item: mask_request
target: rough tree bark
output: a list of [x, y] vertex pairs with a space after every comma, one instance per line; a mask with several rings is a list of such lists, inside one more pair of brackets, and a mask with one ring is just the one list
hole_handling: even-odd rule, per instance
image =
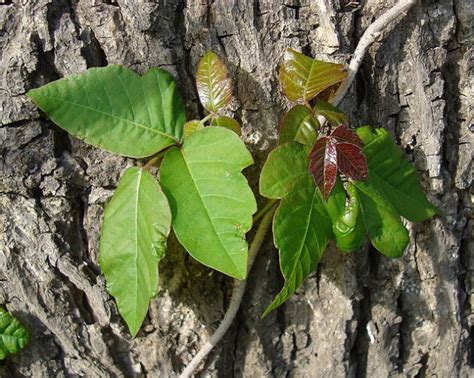
[[[152, 303], [147, 321], [136, 339], [131, 340], [105, 287], [97, 265], [98, 232], [104, 203], [109, 199], [123, 169], [134, 162], [99, 150], [74, 139], [42, 117], [24, 94], [29, 89], [88, 67], [119, 63], [141, 72], [159, 65], [174, 73], [187, 103], [189, 117], [202, 115], [193, 81], [197, 60], [210, 47], [229, 63], [235, 85], [232, 114], [243, 123], [243, 136], [258, 163], [247, 172], [254, 189], [264, 157], [276, 143], [278, 119], [287, 105], [278, 88], [277, 65], [288, 46], [321, 59], [347, 63], [359, 37], [372, 20], [393, 4], [395, 0], [366, 0], [357, 9], [337, 0], [172, 1], [132, 0], [0, 0], [0, 137], [1, 143], [0, 178], [0, 301], [29, 328], [32, 335], [28, 348], [0, 365], [1, 376], [171, 376], [180, 372], [216, 327], [227, 306], [232, 281], [196, 263], [173, 243], [161, 267], [161, 292]], [[244, 300], [236, 322], [204, 366], [206, 376], [432, 376], [468, 376], [474, 364], [472, 345], [474, 322], [474, 275], [472, 198], [473, 66], [474, 3], [463, 0], [422, 0], [395, 28], [389, 28], [370, 50], [342, 108], [350, 114], [352, 123], [383, 126], [392, 132], [414, 162], [430, 199], [444, 211], [444, 216], [409, 227], [412, 241], [403, 258], [391, 261], [369, 248], [347, 255], [330, 247], [317, 270], [289, 302], [263, 320], [258, 317], [282, 285], [276, 253], [268, 239], [254, 266]]]

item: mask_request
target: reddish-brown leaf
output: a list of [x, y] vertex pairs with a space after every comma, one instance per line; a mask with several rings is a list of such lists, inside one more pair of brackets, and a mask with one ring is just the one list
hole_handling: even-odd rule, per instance
[[338, 143], [339, 142], [344, 142], [351, 143], [361, 148], [362, 148], [363, 144], [361, 140], [357, 134], [352, 130], [350, 129], [345, 125], [342, 125], [334, 129], [330, 136], [336, 139]]
[[336, 142], [334, 139], [326, 137], [321, 137], [316, 141], [310, 154], [310, 166], [309, 168], [315, 183], [323, 194], [324, 198], [327, 198], [332, 190], [336, 181], [337, 173], [337, 155]]
[[337, 154], [337, 164], [339, 171], [349, 178], [359, 181], [363, 181], [367, 180], [368, 173], [367, 162], [366, 158], [362, 151], [360, 147], [352, 143], [343, 142], [339, 142], [336, 144]]

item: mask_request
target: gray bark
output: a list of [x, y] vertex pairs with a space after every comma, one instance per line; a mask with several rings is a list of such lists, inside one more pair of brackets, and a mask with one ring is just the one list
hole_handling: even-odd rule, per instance
[[[243, 136], [258, 163], [247, 172], [254, 189], [265, 156], [276, 143], [278, 120], [288, 106], [279, 89], [276, 70], [286, 48], [290, 46], [320, 59], [347, 63], [358, 39], [372, 20], [393, 4], [396, 0], [366, 0], [358, 10], [336, 0], [241, 1], [61, 0], [0, 0], [0, 138], [1, 142], [0, 217], [0, 301], [27, 326], [32, 335], [28, 348], [0, 365], [2, 376], [169, 376], [179, 373], [213, 331], [225, 312], [233, 281], [196, 263], [174, 242], [161, 266], [161, 292], [152, 302], [146, 323], [136, 339], [131, 340], [106, 289], [97, 264], [98, 233], [104, 203], [109, 199], [124, 167], [135, 163], [87, 145], [71, 137], [42, 116], [24, 94], [29, 89], [89, 67], [118, 63], [142, 73], [150, 67], [163, 66], [175, 75], [185, 98], [189, 118], [203, 115], [192, 80], [198, 59], [206, 49], [211, 48], [228, 62], [235, 85], [232, 113], [243, 125]], [[263, 320], [259, 316], [282, 286], [276, 251], [270, 237], [256, 260], [241, 310], [234, 325], [203, 367], [207, 376], [313, 376], [317, 377], [370, 376], [469, 376], [473, 365], [474, 293], [473, 219], [472, 215], [473, 57], [474, 3], [463, 0], [422, 0], [396, 27], [390, 27], [371, 49], [352, 88], [342, 105], [353, 125], [368, 124], [388, 128], [413, 159], [429, 198], [444, 211], [444, 215], [417, 225], [409, 224], [411, 243], [402, 259], [391, 260], [378, 254], [370, 247], [352, 254], [344, 254], [332, 247], [327, 251], [319, 268], [286, 304]]]

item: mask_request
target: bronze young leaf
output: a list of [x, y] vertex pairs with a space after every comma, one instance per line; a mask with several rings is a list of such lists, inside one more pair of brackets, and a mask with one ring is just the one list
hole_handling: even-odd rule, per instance
[[325, 200], [333, 188], [336, 180], [336, 175], [338, 170], [350, 179], [360, 181], [365, 181], [368, 175], [367, 162], [362, 150], [362, 142], [356, 134], [344, 125], [335, 129], [330, 136], [319, 138], [315, 144], [310, 154], [310, 171], [316, 184], [322, 192]]

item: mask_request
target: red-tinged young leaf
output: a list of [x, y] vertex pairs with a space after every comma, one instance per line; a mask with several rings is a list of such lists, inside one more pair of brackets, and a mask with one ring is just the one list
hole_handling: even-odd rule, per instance
[[330, 136], [335, 139], [339, 142], [345, 142], [354, 144], [359, 147], [362, 148], [363, 146], [363, 142], [355, 132], [351, 130], [345, 125], [342, 125], [333, 130]]
[[231, 81], [228, 76], [228, 70], [224, 64], [215, 53], [209, 50], [204, 54], [199, 63], [196, 75], [196, 80], [197, 88], [200, 100], [205, 109], [213, 113], [229, 104], [232, 96], [232, 86]]
[[284, 92], [287, 98], [292, 101], [310, 101], [323, 91], [340, 83], [345, 80], [348, 72], [344, 69], [344, 65], [319, 61], [313, 59], [303, 54], [291, 49], [284, 54], [284, 60], [280, 68], [279, 78]]
[[359, 181], [363, 181], [367, 180], [368, 175], [367, 160], [360, 147], [354, 144], [345, 142], [339, 142], [336, 144], [337, 154], [337, 163], [339, 171], [349, 178], [353, 180]]
[[337, 176], [337, 153], [336, 144], [334, 140], [328, 137], [321, 137], [316, 142], [310, 154], [310, 166], [309, 168], [315, 183], [323, 194], [324, 198], [327, 199], [335, 184]]

